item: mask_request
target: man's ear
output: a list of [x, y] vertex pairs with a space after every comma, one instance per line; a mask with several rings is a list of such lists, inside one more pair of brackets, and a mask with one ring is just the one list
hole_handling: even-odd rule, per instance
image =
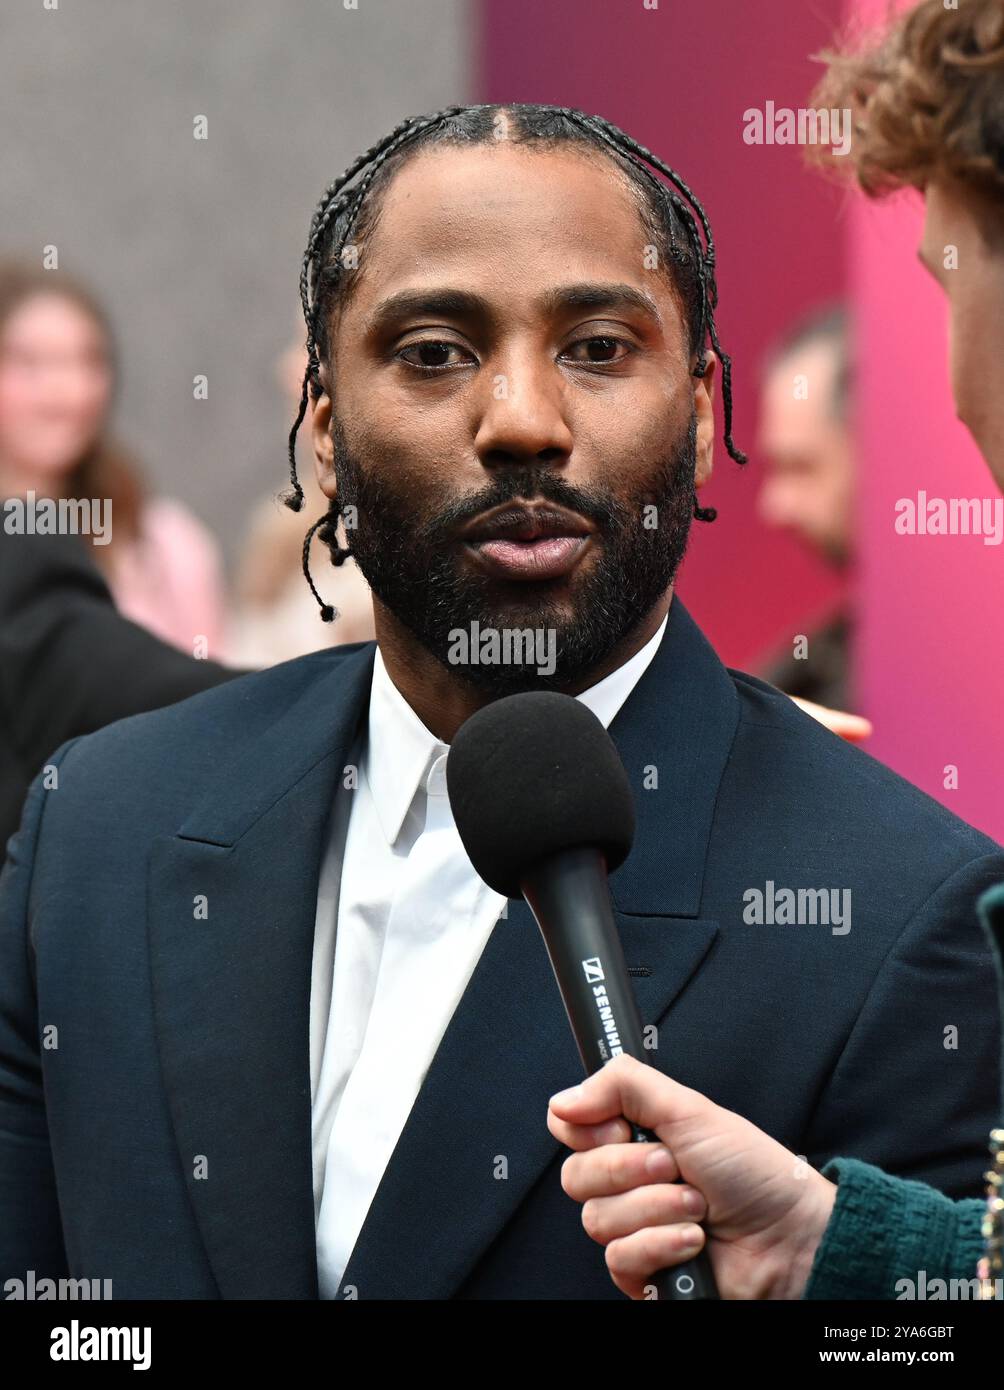
[[322, 492], [329, 500], [334, 499], [336, 483], [334, 468], [334, 449], [330, 432], [331, 418], [331, 398], [326, 389], [313, 403], [311, 422], [311, 430], [315, 459], [315, 473]]
[[694, 405], [697, 424], [695, 477], [695, 488], [700, 489], [711, 479], [713, 465], [713, 452], [715, 431], [714, 398], [715, 375], [719, 360], [713, 351], [704, 351], [706, 366], [702, 376], [694, 378]]

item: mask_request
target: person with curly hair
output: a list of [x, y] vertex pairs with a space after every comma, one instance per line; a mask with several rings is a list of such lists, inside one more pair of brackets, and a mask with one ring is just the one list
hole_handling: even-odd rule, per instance
[[[608, 1270], [616, 1286], [633, 1298], [646, 1298], [656, 1271], [688, 1261], [707, 1248], [723, 1299], [871, 1299], [1004, 1296], [1001, 1233], [1004, 1128], [992, 1131], [988, 1198], [953, 1200], [929, 1185], [897, 1177], [856, 1159], [836, 1157], [818, 1171], [744, 1118], [627, 1055], [615, 1059], [580, 1086], [551, 1098], [547, 1123], [554, 1136], [574, 1150], [563, 1166], [562, 1187], [580, 1203], [585, 1231], [605, 1248]], [[957, 413], [974, 438], [999, 486], [1004, 490], [1004, 392], [1000, 378], [1004, 352], [1004, 5], [1001, 0], [926, 0], [900, 17], [880, 39], [823, 55], [829, 68], [813, 96], [814, 107], [851, 109], [854, 125], [849, 157], [815, 146], [813, 160], [844, 170], [849, 163], [864, 191], [873, 198], [909, 186], [923, 192], [926, 212], [919, 258], [944, 288], [950, 307], [950, 373]], [[993, 952], [1004, 1006], [1004, 883], [984, 893], [978, 911]], [[661, 1143], [632, 1143], [629, 1120], [656, 1132]]]
[[829, 66], [812, 99], [815, 106], [836, 105], [852, 111], [854, 127], [849, 158], [838, 157], [822, 146], [809, 147], [809, 158], [823, 168], [842, 174], [850, 163], [863, 190], [873, 198], [910, 187], [924, 194], [925, 218], [917, 256], [948, 296], [951, 387], [958, 416], [971, 433], [999, 487], [1004, 488], [1004, 397], [998, 376], [1004, 357], [1004, 4], [999, 0], [958, 0], [958, 7], [946, 7], [943, 0], [927, 0], [905, 14], [876, 47], [824, 54]]

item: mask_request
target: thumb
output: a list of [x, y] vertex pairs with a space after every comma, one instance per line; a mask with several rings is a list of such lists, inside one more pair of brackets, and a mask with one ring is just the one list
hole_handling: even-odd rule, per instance
[[576, 1133], [577, 1127], [592, 1127], [612, 1119], [621, 1117], [654, 1131], [665, 1141], [676, 1124], [692, 1120], [699, 1111], [713, 1104], [699, 1093], [684, 1086], [650, 1066], [624, 1053], [607, 1063], [578, 1086], [552, 1096], [548, 1105], [552, 1118], [549, 1123], [552, 1133], [569, 1147], [577, 1148], [589, 1146], [583, 1134]]

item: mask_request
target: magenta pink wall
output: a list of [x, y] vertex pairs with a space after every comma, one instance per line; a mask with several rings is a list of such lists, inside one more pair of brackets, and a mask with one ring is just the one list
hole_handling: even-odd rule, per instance
[[[865, 709], [877, 729], [868, 750], [993, 837], [1004, 838], [1004, 739], [1000, 733], [1004, 700], [1004, 546], [985, 545], [979, 536], [896, 535], [896, 502], [925, 490], [930, 498], [997, 498], [998, 492], [967, 431], [956, 419], [948, 382], [946, 298], [915, 257], [923, 211], [921, 195], [909, 192], [875, 204], [855, 195], [848, 220], [852, 290], [858, 314], [860, 375], [861, 505], [861, 618], [859, 666]], [[944, 766], [958, 766], [958, 790], [944, 789]], [[869, 0], [857, 7], [866, 16], [884, 13], [884, 4]], [[1001, 380], [1002, 365], [988, 364]]]
[[[713, 527], [696, 526], [680, 590], [727, 663], [749, 667], [768, 643], [807, 629], [812, 614], [834, 600], [838, 586], [799, 546], [761, 528], [752, 513], [759, 468], [755, 448], [757, 370], [765, 346], [803, 310], [846, 291], [852, 295], [860, 329], [861, 541], [859, 672], [866, 711], [877, 726], [868, 750], [988, 833], [1004, 838], [1004, 741], [998, 735], [1004, 686], [1004, 611], [1000, 603], [1002, 552], [974, 537], [896, 536], [895, 501], [925, 488], [931, 496], [994, 496], [993, 485], [952, 408], [946, 377], [945, 309], [939, 292], [915, 260], [919, 196], [877, 205], [833, 187], [805, 168], [797, 147], [751, 147], [742, 143], [742, 112], [749, 107], [805, 106], [819, 68], [806, 57], [828, 44], [842, 17], [840, 1], [720, 0], [697, 6], [666, 0], [653, 12], [632, 0], [481, 0], [479, 100], [563, 103], [609, 117], [679, 170], [706, 204], [719, 246], [720, 335], [735, 364], [735, 436], [752, 460], [742, 473], [720, 448], [716, 477], [705, 498], [721, 509]], [[850, 8], [867, 20], [885, 13], [887, 0], [847, 0]], [[959, 768], [959, 789], [945, 790], [943, 768], [950, 763]]]
[[727, 662], [748, 668], [769, 644], [806, 630], [806, 616], [832, 602], [838, 589], [832, 577], [796, 543], [760, 527], [752, 512], [759, 471], [754, 448], [758, 367], [765, 346], [802, 311], [841, 292], [845, 279], [844, 233], [837, 222], [840, 194], [805, 168], [798, 147], [745, 145], [742, 114], [748, 107], [805, 106], [818, 68], [806, 57], [827, 42], [839, 12], [839, 0], [816, 0], [810, 5], [772, 0], [718, 0], [698, 6], [663, 0], [658, 10], [644, 10], [641, 0], [482, 0], [476, 90], [483, 101], [530, 101], [574, 106], [610, 118], [674, 167], [691, 184], [709, 212], [718, 248], [721, 340], [735, 362], [735, 441], [752, 456], [744, 472], [719, 448], [715, 478], [702, 497], [721, 513], [713, 526], [697, 525], [681, 579], [680, 592]]

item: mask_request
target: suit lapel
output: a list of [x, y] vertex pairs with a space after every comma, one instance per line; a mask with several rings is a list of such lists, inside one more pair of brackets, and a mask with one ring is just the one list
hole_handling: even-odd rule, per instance
[[[545, 1169], [563, 1150], [546, 1128], [547, 1097], [581, 1076], [581, 1065], [540, 933], [525, 902], [509, 902], [507, 916], [496, 925], [441, 1042], [368, 1213], [343, 1278], [343, 1294], [365, 1298], [446, 1298], [455, 1292]], [[654, 659], [610, 727], [634, 789], [638, 829], [631, 854], [610, 881], [628, 967], [650, 972], [633, 976], [643, 1024], [658, 1024], [705, 956], [718, 930], [715, 922], [698, 919], [705, 863], [718, 788], [738, 722], [738, 700], [732, 680], [678, 600], [673, 599], [667, 631]], [[660, 1065], [671, 1071], [672, 1060], [663, 1056]]]
[[370, 644], [336, 661], [242, 758], [216, 775], [216, 790], [192, 813], [177, 835], [155, 840], [150, 859], [148, 917], [155, 1023], [165, 1084], [183, 1171], [216, 1282], [224, 1298], [317, 1298], [312, 1179], [309, 1044], [310, 973], [322, 839], [337, 786], [368, 697], [375, 647]]

